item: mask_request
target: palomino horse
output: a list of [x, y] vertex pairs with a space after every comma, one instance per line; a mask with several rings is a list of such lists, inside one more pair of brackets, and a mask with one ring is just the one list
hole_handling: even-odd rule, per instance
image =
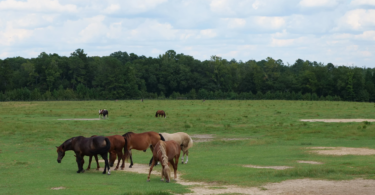
[[162, 171], [161, 180], [163, 181], [165, 176], [166, 182], [170, 183], [170, 169], [168, 165], [168, 161], [173, 167], [174, 171], [174, 178], [176, 181], [177, 175], [177, 169], [180, 152], [181, 149], [179, 145], [175, 141], [171, 140], [172, 141], [160, 141], [156, 144], [154, 149], [153, 152], [153, 160], [149, 171], [148, 180], [146, 181], [150, 181], [150, 175], [154, 165], [159, 161], [161, 162], [162, 166]]
[[93, 155], [100, 154], [101, 156], [105, 161], [105, 167], [103, 173], [104, 175], [106, 172], [106, 168], [108, 168], [108, 174], [110, 174], [110, 169], [108, 161], [108, 152], [111, 146], [109, 139], [102, 136], [93, 137], [89, 138], [86, 138], [82, 136], [77, 136], [79, 137], [74, 137], [67, 140], [57, 148], [58, 157], [57, 159], [58, 163], [61, 163], [62, 158], [65, 156], [65, 152], [69, 150], [73, 150], [75, 152], [76, 160], [78, 166], [78, 170], [77, 173], [84, 172], [83, 165], [84, 162], [83, 157], [86, 155], [91, 156], [89, 155]]
[[99, 113], [99, 119], [100, 119], [102, 115], [104, 119], [107, 115], [108, 118], [108, 111], [105, 109], [101, 110], [100, 108]]
[[[152, 152], [154, 147], [158, 141], [163, 140], [164, 142], [164, 139], [162, 135], [157, 133], [158, 132], [149, 131], [151, 132], [138, 133], [128, 132], [122, 136], [125, 138], [125, 142], [124, 151], [125, 157], [127, 160], [130, 156], [131, 163], [129, 167], [130, 169], [133, 165], [133, 161], [132, 158], [131, 149], [141, 150], [146, 151], [149, 146]], [[150, 163], [150, 165], [152, 160], [151, 158]]]
[[[110, 156], [109, 160], [109, 164], [112, 168], [116, 159], [116, 155], [118, 158], [118, 160], [116, 168], [113, 170], [117, 170], [119, 167], [120, 161], [122, 160], [121, 170], [123, 170], [125, 166], [125, 155], [123, 155], [122, 149], [123, 149], [125, 145], [125, 141], [123, 137], [120, 135], [115, 135], [111, 136], [106, 136], [106, 138], [108, 138], [111, 144], [111, 146], [109, 150]], [[97, 165], [97, 169], [95, 170], [99, 170], [100, 167], [98, 161], [97, 155], [94, 155]], [[90, 156], [89, 159], [89, 163], [87, 169], [88, 170], [89, 170], [91, 166], [92, 156]], [[96, 135], [95, 135], [91, 137], [96, 137]]]
[[166, 115], [164, 111], [162, 110], [158, 110], [156, 113], [155, 117], [162, 116], [165, 118], [166, 118]]
[[167, 133], [162, 133], [160, 134], [164, 137], [165, 141], [173, 140], [178, 144], [181, 146], [181, 150], [183, 151], [183, 154], [181, 158], [182, 164], [184, 164], [184, 157], [186, 153], [186, 159], [185, 163], [189, 162], [188, 161], [188, 157], [189, 151], [187, 150], [193, 146], [193, 141], [189, 135], [183, 132], [178, 132], [176, 133], [171, 134]]

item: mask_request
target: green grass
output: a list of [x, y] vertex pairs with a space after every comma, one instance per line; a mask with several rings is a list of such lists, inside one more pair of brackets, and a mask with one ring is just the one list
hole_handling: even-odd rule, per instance
[[[181, 194], [190, 192], [189, 188], [173, 182], [168, 184], [161, 182], [159, 176], [151, 176], [151, 182], [146, 182], [148, 175], [112, 171], [110, 177], [93, 170], [78, 175], [73, 152], [68, 152], [60, 165], [57, 161], [56, 147], [70, 137], [81, 135], [86, 136], [123, 134], [129, 131], [138, 132], [152, 131], [173, 133], [183, 131], [189, 134], [215, 134], [215, 141], [195, 143], [190, 152], [188, 165], [179, 165], [179, 171], [184, 179], [191, 181], [214, 182], [220, 184], [232, 184], [242, 186], [257, 186], [270, 182], [278, 182], [290, 179], [307, 178], [342, 180], [357, 178], [375, 179], [375, 156], [323, 156], [307, 152], [306, 147], [323, 146], [362, 147], [375, 148], [375, 124], [369, 122], [357, 123], [314, 123], [300, 122], [299, 119], [350, 118], [374, 118], [374, 104], [368, 103], [342, 102], [273, 101], [198, 101], [189, 101], [147, 100], [142, 103], [141, 101], [92, 101], [36, 102], [0, 102], [0, 194], [167, 194], [176, 193]], [[97, 121], [62, 121], [56, 119], [81, 118], [97, 118], [99, 109], [109, 109], [109, 119]], [[133, 151], [134, 163], [147, 163], [151, 156], [150, 152]], [[244, 168], [246, 164], [270, 166], [292, 166], [292, 169], [280, 170]], [[323, 161], [322, 165], [299, 164], [297, 160]], [[154, 118], [157, 109], [166, 110], [167, 118]], [[231, 141], [224, 141], [220, 138], [249, 138], [245, 140]], [[51, 190], [52, 187], [66, 187], [62, 190]]]

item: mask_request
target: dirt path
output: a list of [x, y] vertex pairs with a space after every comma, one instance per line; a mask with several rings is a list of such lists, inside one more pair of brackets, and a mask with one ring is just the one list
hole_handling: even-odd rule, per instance
[[375, 119], [302, 119], [299, 121], [308, 122], [325, 122], [329, 123], [338, 122], [365, 122], [363, 121], [371, 122], [375, 122]]
[[340, 147], [309, 147], [306, 149], [310, 149], [309, 152], [311, 152], [323, 155], [374, 155], [375, 153], [375, 149], [363, 148], [358, 148]]
[[[302, 194], [307, 195], [341, 195], [350, 194], [373, 195], [375, 191], [375, 180], [370, 180], [358, 179], [346, 181], [336, 181], [318, 180], [306, 179], [290, 180], [277, 183], [272, 183], [257, 187], [242, 187], [231, 185], [219, 185], [202, 182], [192, 182], [181, 179], [180, 174], [178, 176], [176, 183], [187, 186], [192, 186], [189, 188], [192, 192], [185, 195], [194, 195], [199, 194], [203, 195], [214, 194], [222, 194], [226, 193], [231, 194], [239, 193], [237, 194], [268, 195], [298, 195]], [[149, 166], [145, 164], [134, 164], [133, 168], [125, 168], [125, 170], [117, 170], [121, 171], [145, 174], [145, 181], [146, 183]], [[151, 182], [155, 182], [155, 177], [160, 178], [160, 172], [153, 169], [152, 173]], [[103, 171], [102, 167], [99, 171]], [[311, 161], [304, 161], [307, 162]]]
[[80, 120], [87, 121], [98, 120], [102, 120], [100, 119], [97, 118], [93, 119], [56, 119], [59, 120]]

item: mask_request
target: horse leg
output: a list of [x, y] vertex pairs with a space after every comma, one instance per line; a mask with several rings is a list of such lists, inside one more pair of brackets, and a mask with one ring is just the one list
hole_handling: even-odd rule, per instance
[[187, 164], [188, 160], [188, 156], [189, 152], [187, 149], [185, 153], [186, 153], [186, 159], [185, 164]]
[[105, 167], [103, 173], [104, 175], [106, 172], [106, 168], [108, 168], [108, 175], [110, 175], [110, 169], [108, 159], [108, 152], [104, 152], [106, 153], [100, 154], [103, 159], [104, 159], [105, 163]]
[[183, 152], [183, 154], [181, 158], [182, 164], [184, 164], [184, 157], [185, 151], [183, 150], [183, 146], [181, 144], [181, 149]]
[[[150, 160], [149, 165], [150, 167], [153, 160], [153, 155], [151, 159]], [[151, 144], [150, 148], [153, 153], [153, 146]]]
[[150, 180], [150, 175], [155, 163], [154, 161], [153, 161], [149, 170], [149, 173], [147, 181], [149, 182]]
[[[96, 171], [97, 170], [99, 170], [100, 166], [99, 164], [98, 157], [97, 155], [94, 155], [97, 165]], [[90, 158], [91, 158], [91, 157], [90, 156]]]
[[91, 166], [92, 156], [89, 156], [89, 161], [88, 166], [86, 170], [90, 170]]
[[78, 167], [78, 169], [77, 173], [81, 173], [80, 172], [84, 173], [83, 166], [83, 156], [79, 155], [81, 154], [76, 154], [76, 160]]
[[131, 163], [129, 167], [130, 168], [132, 168], [133, 164], [132, 155], [131, 150], [129, 150], [130, 158]]
[[122, 151], [120, 150], [121, 151], [117, 151], [118, 161], [117, 165], [115, 169], [116, 171], [119, 167], [119, 165], [122, 158]]
[[122, 161], [121, 170], [124, 170], [125, 164], [125, 156], [122, 152], [121, 150], [121, 154], [120, 152]]
[[179, 155], [176, 155], [175, 157], [175, 161], [173, 165], [174, 169], [174, 180], [178, 179], [177, 178], [177, 169], [178, 165]]

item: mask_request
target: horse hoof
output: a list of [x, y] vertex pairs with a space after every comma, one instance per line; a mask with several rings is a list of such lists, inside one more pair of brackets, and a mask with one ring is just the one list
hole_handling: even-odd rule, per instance
[[115, 170], [119, 169], [117, 168], [113, 169]]
[[122, 167], [121, 170], [124, 170], [124, 167]]
[[88, 170], [90, 170], [90, 168], [85, 169]]
[[77, 173], [80, 173], [80, 171], [77, 171]]
[[110, 171], [109, 170], [107, 174], [110, 175]]
[[147, 182], [150, 182], [150, 179], [148, 179]]
[[170, 181], [168, 180], [165, 182], [170, 183]]
[[81, 173], [84, 173], [85, 171], [86, 170], [82, 170]]

